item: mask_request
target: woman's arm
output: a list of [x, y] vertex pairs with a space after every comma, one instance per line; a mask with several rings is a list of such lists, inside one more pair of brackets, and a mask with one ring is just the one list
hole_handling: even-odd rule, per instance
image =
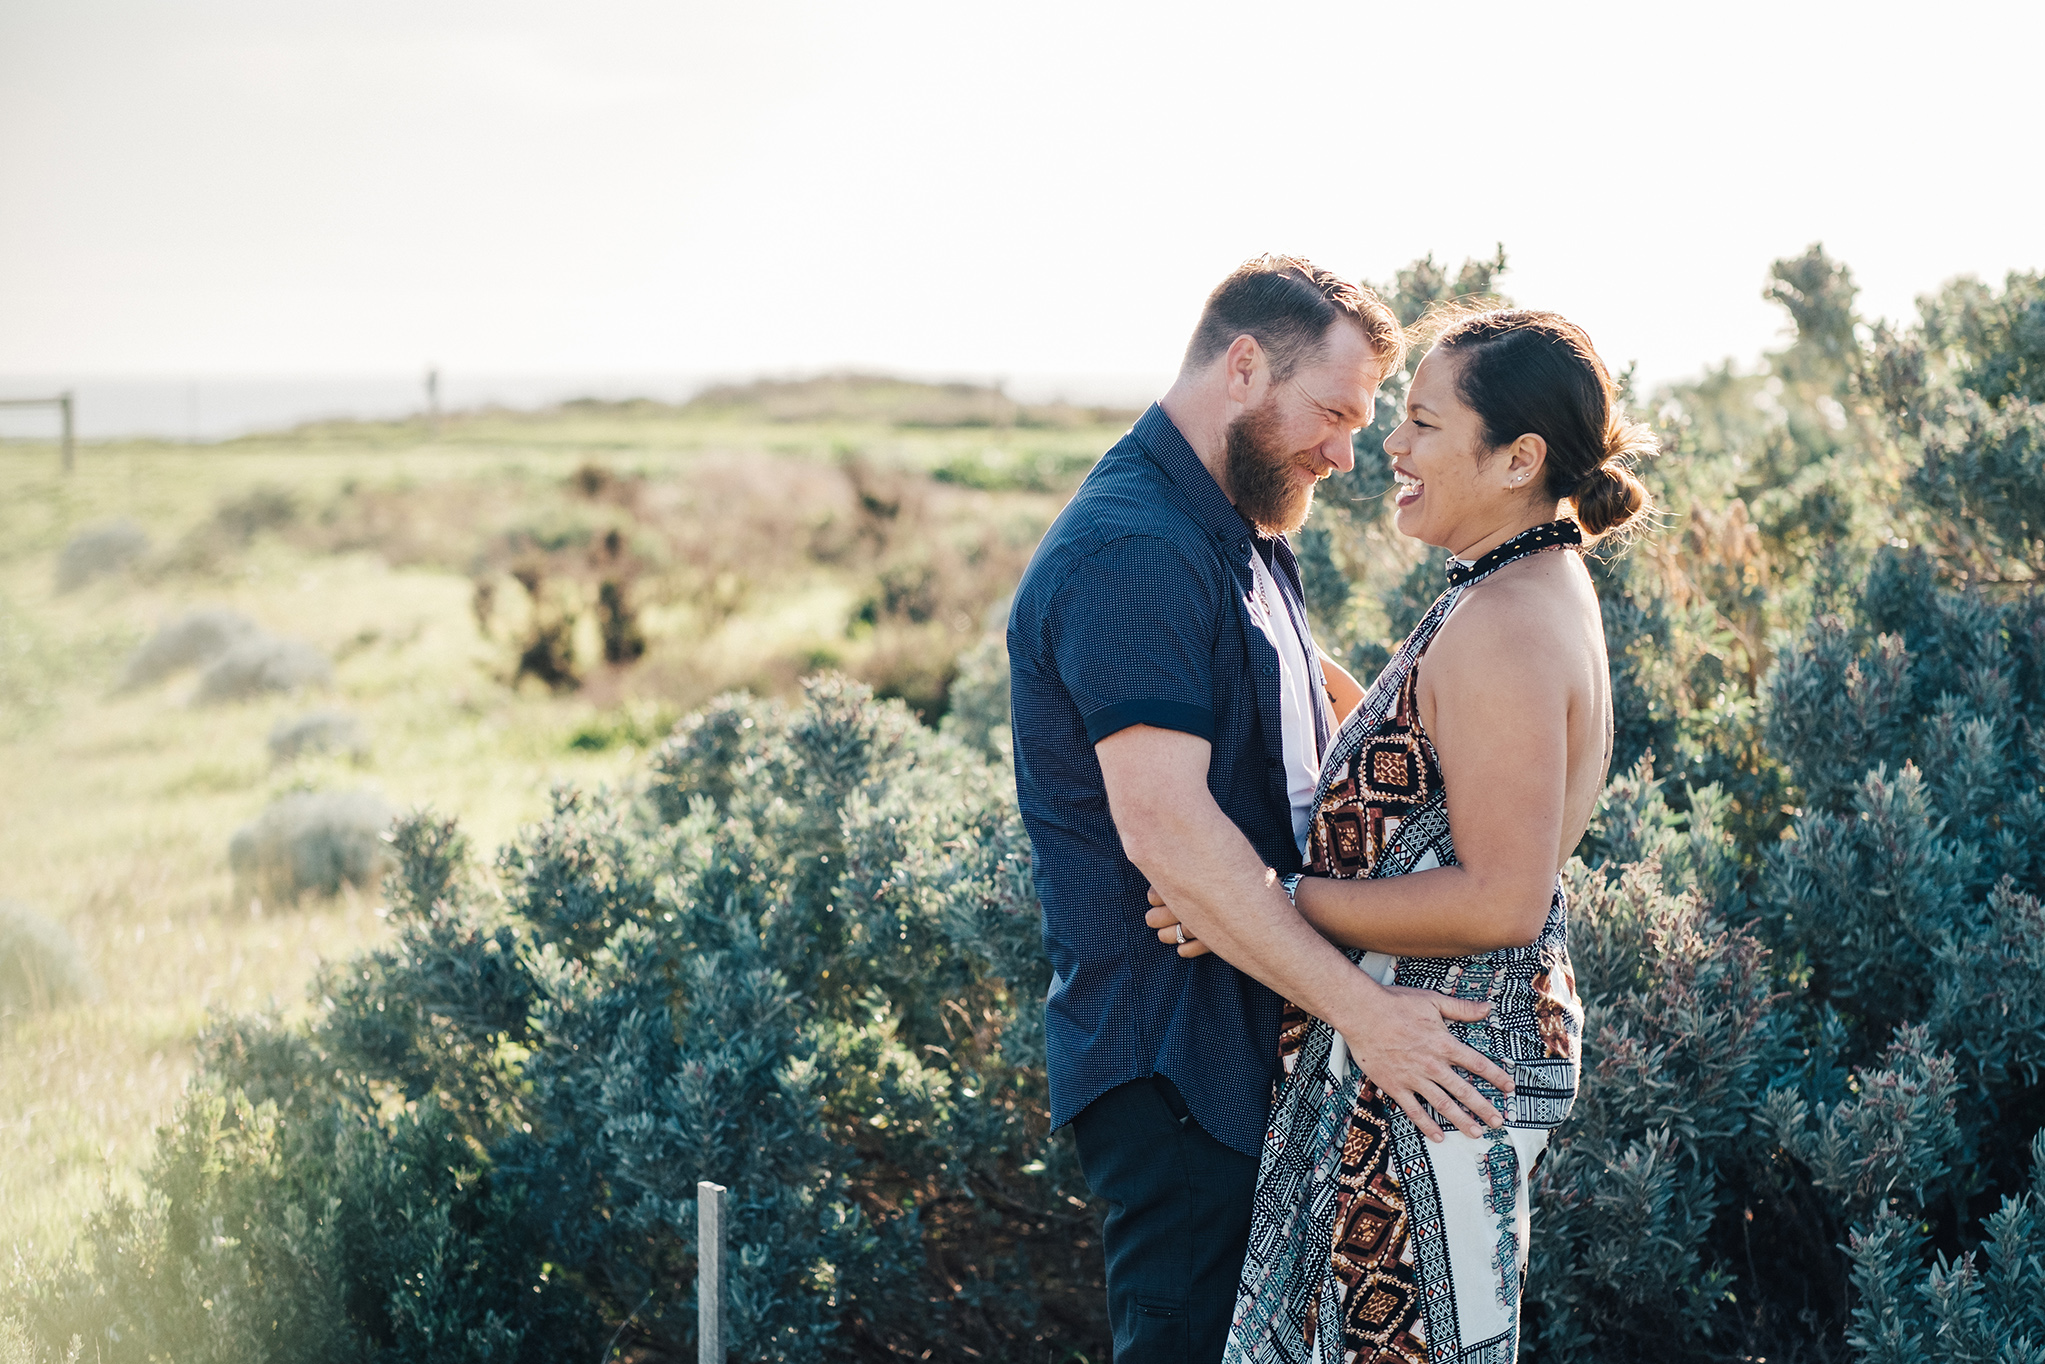
[[1355, 677], [1317, 646], [1325, 687], [1328, 693], [1338, 725], [1347, 719], [1364, 695], [1364, 688]]
[[[1434, 642], [1420, 668], [1421, 717], [1441, 760], [1459, 865], [1378, 880], [1304, 879], [1297, 888], [1296, 907], [1322, 935], [1339, 945], [1414, 956], [1462, 955], [1533, 942], [1545, 921], [1556, 876], [1555, 849], [1561, 837], [1567, 769], [1570, 690], [1566, 665], [1549, 620], [1517, 593], [1473, 594]], [[1168, 905], [1151, 912], [1161, 939], [1171, 943], [1175, 919]], [[1181, 953], [1195, 955], [1198, 944], [1188, 943]]]

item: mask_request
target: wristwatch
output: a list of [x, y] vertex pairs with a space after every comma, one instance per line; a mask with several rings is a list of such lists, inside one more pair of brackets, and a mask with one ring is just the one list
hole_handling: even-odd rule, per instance
[[1297, 873], [1281, 878], [1280, 883], [1291, 905], [1297, 910], [1296, 890], [1299, 884], [1304, 878], [1305, 873]]

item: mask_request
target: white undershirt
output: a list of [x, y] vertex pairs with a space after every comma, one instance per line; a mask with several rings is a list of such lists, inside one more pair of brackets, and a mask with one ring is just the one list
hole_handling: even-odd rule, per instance
[[1309, 828], [1318, 784], [1320, 765], [1315, 733], [1313, 684], [1318, 670], [1312, 666], [1279, 589], [1261, 554], [1251, 553], [1256, 589], [1250, 604], [1253, 617], [1279, 655], [1282, 747], [1294, 833], [1302, 858], [1306, 852]]

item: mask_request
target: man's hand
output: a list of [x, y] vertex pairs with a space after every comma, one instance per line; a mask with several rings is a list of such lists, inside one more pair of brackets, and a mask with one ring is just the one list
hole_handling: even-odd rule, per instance
[[[1490, 1012], [1488, 1000], [1465, 1000], [1407, 987], [1376, 987], [1366, 1021], [1342, 1035], [1363, 1074], [1398, 1105], [1430, 1140], [1442, 1140], [1441, 1127], [1428, 1116], [1423, 1100], [1465, 1134], [1474, 1137], [1501, 1124], [1503, 1116], [1482, 1097], [1462, 1072], [1476, 1073], [1506, 1093], [1513, 1087], [1510, 1077], [1490, 1059], [1455, 1038], [1444, 1026], [1445, 1020], [1479, 1022]], [[1153, 886], [1145, 922], [1183, 957], [1192, 958], [1212, 951], [1207, 945], [1189, 936], [1177, 942], [1184, 926]]]
[[1487, 1001], [1459, 1001], [1427, 992], [1387, 989], [1360, 971], [1303, 918], [1278, 885], [1276, 874], [1216, 804], [1206, 785], [1212, 747], [1207, 740], [1185, 732], [1134, 724], [1096, 743], [1109, 805], [1126, 853], [1157, 889], [1151, 898], [1171, 917], [1159, 933], [1177, 947], [1178, 926], [1229, 964], [1343, 1031], [1361, 1068], [1433, 1138], [1441, 1131], [1420, 1105], [1423, 1099], [1473, 1137], [1484, 1129], [1472, 1110], [1495, 1124], [1498, 1115], [1456, 1071], [1457, 1066], [1510, 1091], [1510, 1076], [1445, 1030], [1443, 1018], [1477, 1022], [1489, 1012]]
[[1360, 1022], [1341, 1029], [1344, 1038], [1364, 1075], [1399, 1106], [1429, 1140], [1443, 1140], [1441, 1128], [1428, 1116], [1423, 1100], [1466, 1135], [1475, 1138], [1503, 1124], [1503, 1116], [1474, 1087], [1463, 1072], [1479, 1076], [1506, 1093], [1512, 1092], [1512, 1078], [1489, 1058], [1458, 1040], [1446, 1028], [1445, 1021], [1479, 1022], [1491, 1011], [1487, 999], [1463, 1000], [1425, 990], [1379, 986], [1365, 977], [1373, 997]]

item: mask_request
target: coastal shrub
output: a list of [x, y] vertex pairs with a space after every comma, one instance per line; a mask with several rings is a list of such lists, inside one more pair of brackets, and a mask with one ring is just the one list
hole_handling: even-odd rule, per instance
[[183, 670], [213, 662], [237, 643], [260, 633], [256, 624], [245, 616], [223, 607], [194, 609], [160, 626], [128, 660], [119, 681], [119, 688], [126, 690], [153, 684]]
[[[823, 679], [797, 708], [728, 702], [682, 727], [655, 762], [667, 786], [659, 799], [557, 790], [551, 814], [496, 856], [494, 894], [453, 821], [417, 813], [392, 829], [391, 943], [328, 973], [309, 1029], [244, 1020], [208, 1040], [201, 1078], [139, 1203], [117, 1203], [94, 1223], [89, 1251], [16, 1279], [38, 1341], [119, 1340], [114, 1359], [188, 1355], [220, 1331], [240, 1349], [289, 1337], [302, 1359], [427, 1358], [394, 1309], [426, 1293], [448, 1358], [590, 1358], [611, 1332], [628, 1356], [676, 1359], [694, 1354], [695, 1182], [711, 1178], [730, 1187], [732, 1357], [751, 1361], [912, 1356], [1035, 1359], [1103, 1346], [1097, 1222], [1068, 1141], [1049, 1137], [1038, 1002], [1046, 983], [1024, 838], [1002, 769], [845, 680]], [[406, 1236], [371, 1254], [377, 1221], [409, 1207]], [[224, 1324], [190, 1305], [232, 1303]]]
[[979, 644], [958, 657], [957, 672], [948, 693], [948, 707], [940, 727], [992, 759], [1012, 751], [1010, 728], [1010, 667], [1004, 632], [998, 630], [987, 633]]
[[95, 578], [120, 572], [139, 562], [149, 550], [149, 537], [139, 524], [128, 518], [118, 518], [81, 528], [66, 541], [59, 553], [56, 568], [56, 584], [58, 592], [70, 592]]
[[653, 748], [666, 738], [680, 718], [675, 709], [663, 703], [640, 700], [626, 703], [592, 716], [576, 727], [568, 739], [568, 748], [584, 751], [602, 751], [627, 745], [638, 748]]
[[266, 743], [274, 763], [286, 763], [306, 754], [331, 753], [345, 756], [359, 763], [367, 759], [370, 749], [368, 734], [360, 719], [350, 713], [332, 710], [320, 710], [293, 718], [279, 720], [270, 732]]
[[[390, 938], [322, 976], [308, 1023], [234, 1019], [208, 1034], [192, 1098], [165, 1134], [145, 1199], [110, 1199], [75, 1256], [16, 1267], [10, 1291], [44, 1360], [85, 1339], [109, 1358], [598, 1358], [685, 1359], [694, 1351], [695, 1181], [732, 1189], [734, 1359], [1105, 1359], [1099, 1224], [1068, 1139], [1046, 1131], [1040, 923], [999, 729], [999, 652], [991, 641], [959, 664], [939, 729], [841, 678], [813, 680], [798, 705], [729, 693], [681, 719], [629, 792], [558, 790], [548, 815], [482, 865], [452, 820], [418, 812], [391, 828]], [[1725, 368], [1657, 395], [1651, 413], [1676, 456], [1646, 470], [1668, 519], [1663, 538], [1593, 562], [1614, 661], [1616, 769], [1566, 881], [1586, 1024], [1584, 1089], [1537, 1171], [1524, 1355], [1567, 1362], [2039, 1360], [2045, 1236], [2045, 821], [2045, 601], [2023, 567], [2038, 550], [2026, 493], [1976, 515], [2023, 473], [2037, 311], [2031, 283], [1949, 288], [1914, 331], [1860, 328], [1850, 273], [1815, 248], [1772, 269], [1767, 292], [1796, 322], [1796, 340], [1752, 373]], [[1356, 500], [1308, 555], [1354, 580], [1316, 599], [1359, 658], [1434, 597], [1440, 565], [1362, 555], [1371, 507]], [[889, 570], [865, 627], [944, 630], [943, 572], [916, 573], [900, 487], [860, 475], [858, 519], [833, 551]], [[1393, 289], [1402, 318], [1455, 293], [1492, 292], [1503, 258], [1452, 273], [1421, 261]]]
[[33, 1340], [19, 1318], [11, 1314], [0, 1316], [0, 1364], [37, 1364]]
[[165, 558], [164, 567], [176, 572], [220, 574], [227, 569], [233, 556], [248, 547], [261, 532], [286, 530], [299, 520], [299, 508], [296, 496], [286, 488], [260, 484], [241, 494], [220, 500], [211, 516], [186, 532]]
[[239, 638], [209, 664], [200, 678], [193, 699], [196, 704], [213, 704], [251, 699], [268, 693], [295, 691], [308, 686], [329, 686], [333, 679], [331, 662], [316, 648], [303, 640], [257, 633]]
[[1881, 1210], [1866, 1229], [1857, 1229], [1849, 1245], [1857, 1300], [1850, 1343], [1869, 1364], [1936, 1364], [1956, 1360], [2035, 1360], [2045, 1351], [2045, 1130], [2030, 1142], [2031, 1180], [2025, 1191], [2003, 1197], [1996, 1211], [1982, 1222], [1977, 1247], [1955, 1256], [1929, 1256], [1922, 1227], [1888, 1209]]
[[92, 978], [74, 938], [65, 928], [27, 906], [0, 899], [0, 1016], [24, 1013], [82, 998], [92, 992]]
[[255, 820], [235, 832], [229, 846], [229, 862], [236, 880], [237, 898], [252, 895], [291, 901], [306, 893], [335, 894], [343, 884], [371, 887], [389, 863], [389, 852], [382, 835], [395, 813], [381, 797], [368, 790], [294, 792], [269, 805]]

